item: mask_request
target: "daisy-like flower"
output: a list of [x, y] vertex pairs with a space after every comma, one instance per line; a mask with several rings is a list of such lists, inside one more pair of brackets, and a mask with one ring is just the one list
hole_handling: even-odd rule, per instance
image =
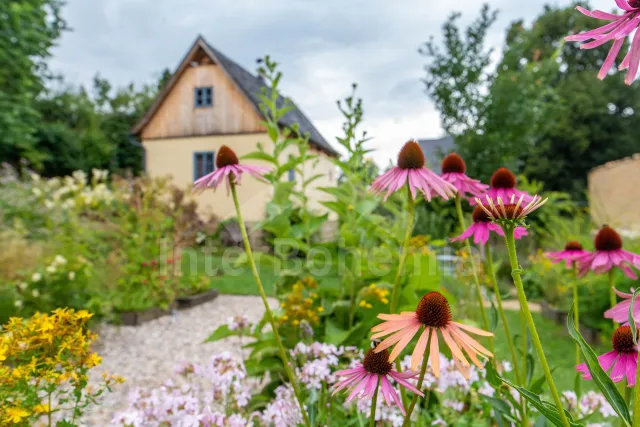
[[607, 272], [616, 267], [620, 268], [628, 278], [635, 279], [639, 278], [632, 267], [640, 268], [640, 255], [634, 254], [622, 249], [623, 243], [621, 236], [611, 227], [604, 225], [597, 234], [594, 241], [595, 251], [584, 255], [577, 259], [579, 270], [579, 276], [582, 277], [591, 271], [597, 274], [602, 274]]
[[[636, 374], [638, 354], [638, 348], [634, 343], [631, 328], [628, 326], [620, 326], [614, 333], [612, 340], [612, 346], [613, 350], [598, 357], [599, 364], [605, 372], [611, 371], [609, 374], [613, 382], [619, 382], [626, 378], [628, 387], [634, 386], [636, 382]], [[584, 379], [591, 380], [592, 377], [585, 363], [576, 366], [576, 370], [581, 373]]]
[[[460, 236], [450, 239], [453, 242], [467, 239], [473, 236], [473, 240], [475, 244], [485, 244], [489, 241], [490, 232], [494, 232], [501, 236], [504, 236], [504, 232], [500, 226], [492, 222], [487, 213], [483, 210], [481, 205], [476, 205], [472, 214], [473, 223]], [[517, 226], [514, 231], [515, 238], [518, 239], [528, 235], [528, 231], [525, 227]]]
[[488, 190], [489, 186], [482, 183], [478, 180], [473, 179], [466, 175], [466, 165], [463, 159], [456, 153], [451, 153], [444, 158], [442, 162], [442, 171], [441, 178], [450, 183], [456, 188], [459, 194], [469, 194], [475, 196], [479, 196]]
[[425, 167], [425, 159], [424, 154], [418, 142], [414, 140], [410, 140], [404, 145], [399, 154], [398, 159], [397, 166], [384, 173], [375, 180], [372, 185], [370, 191], [376, 194], [380, 194], [385, 193], [385, 200], [394, 192], [408, 185], [414, 200], [415, 200], [419, 189], [422, 192], [427, 200], [430, 201], [434, 192], [445, 200], [447, 200], [455, 194], [456, 190], [455, 186], [444, 180], [435, 173]]
[[[376, 347], [375, 352], [381, 352], [390, 347], [395, 346], [388, 359], [391, 363], [402, 351], [420, 330], [422, 331], [411, 357], [411, 368], [415, 371], [418, 367], [423, 357], [429, 357], [434, 376], [439, 377], [440, 373], [440, 360], [438, 331], [442, 335], [445, 345], [450, 348], [455, 365], [465, 378], [469, 379], [469, 369], [470, 365], [465, 356], [463, 350], [478, 368], [483, 368], [483, 363], [478, 359], [478, 355], [488, 358], [494, 355], [466, 333], [469, 332], [477, 335], [491, 337], [492, 333], [453, 321], [449, 303], [445, 297], [438, 292], [428, 292], [420, 301], [415, 312], [404, 312], [400, 314], [381, 314], [377, 317], [385, 321], [374, 327], [372, 339], [389, 336]], [[425, 355], [427, 345], [430, 336], [430, 355]]]
[[[625, 293], [613, 288], [617, 296], [624, 300], [609, 309], [604, 314], [605, 318], [612, 319], [615, 323], [626, 324], [628, 321], [628, 315], [632, 298], [635, 291], [635, 289], [631, 287], [630, 293]], [[640, 320], [640, 301], [636, 301], [634, 305], [634, 311], [633, 315], [636, 320]]]
[[[600, 10], [590, 11], [580, 6], [575, 8], [585, 15], [597, 19], [611, 22], [596, 29], [566, 37], [565, 40], [582, 42], [591, 41], [580, 45], [580, 49], [593, 49], [612, 40], [612, 45], [606, 58], [598, 74], [600, 80], [604, 79], [613, 65], [627, 37], [640, 26], [640, 0], [615, 0], [616, 4], [623, 11], [622, 15], [607, 13]], [[629, 85], [633, 82], [636, 76], [640, 62], [640, 33], [636, 31], [627, 54], [619, 66], [619, 70], [628, 70], [624, 82]]]
[[[524, 203], [529, 203], [534, 197], [525, 192], [518, 190], [516, 187], [517, 180], [515, 175], [507, 168], [499, 168], [494, 173], [490, 181], [491, 188], [487, 191], [479, 196], [483, 200], [489, 198], [496, 202], [498, 198], [505, 200], [510, 200], [514, 195], [517, 199], [523, 196]], [[468, 200], [472, 205], [477, 203], [477, 198]]]
[[395, 403], [406, 417], [406, 413], [401, 400], [389, 380], [390, 377], [401, 386], [423, 397], [422, 393], [408, 381], [417, 377], [419, 373], [411, 371], [407, 371], [400, 373], [392, 369], [392, 365], [389, 360], [389, 354], [387, 350], [369, 349], [364, 358], [363, 362], [354, 368], [336, 372], [336, 375], [344, 378], [337, 382], [334, 389], [333, 394], [335, 394], [341, 390], [347, 388], [349, 395], [346, 401], [347, 403], [359, 396], [360, 399], [372, 399], [378, 382], [380, 382], [379, 389], [386, 403], [390, 406]]
[[555, 264], [560, 262], [564, 260], [567, 268], [571, 267], [572, 263], [576, 261], [580, 258], [586, 255], [590, 254], [590, 252], [583, 249], [582, 245], [578, 242], [574, 241], [570, 241], [566, 243], [564, 250], [560, 251], [552, 252], [547, 252], [543, 254], [548, 258]]
[[216, 158], [216, 170], [200, 178], [194, 182], [194, 187], [198, 190], [202, 190], [208, 187], [213, 187], [215, 190], [224, 180], [228, 190], [231, 183], [239, 184], [241, 176], [245, 172], [260, 180], [265, 180], [263, 176], [269, 169], [261, 166], [240, 164], [237, 156], [234, 151], [225, 145], [222, 145], [218, 151]]
[[521, 222], [532, 212], [536, 210], [546, 203], [548, 199], [543, 199], [539, 196], [533, 196], [530, 202], [523, 204], [525, 195], [521, 194], [517, 200], [514, 194], [507, 201], [506, 205], [501, 197], [497, 197], [497, 204], [488, 196], [486, 196], [486, 204], [482, 204], [481, 198], [475, 198], [476, 202], [483, 210], [492, 222], [498, 222], [508, 221], [515, 222]]

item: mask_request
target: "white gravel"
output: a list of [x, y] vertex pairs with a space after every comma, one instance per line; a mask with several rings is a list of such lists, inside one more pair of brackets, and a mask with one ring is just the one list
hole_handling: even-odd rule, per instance
[[[205, 363], [216, 353], [228, 351], [241, 358], [241, 345], [238, 337], [232, 337], [211, 343], [202, 343], [217, 327], [225, 323], [230, 316], [245, 314], [253, 324], [262, 318], [264, 310], [260, 297], [220, 295], [214, 300], [193, 308], [176, 312], [172, 315], [163, 317], [136, 327], [108, 325], [102, 325], [96, 330], [99, 336], [96, 350], [103, 359], [102, 364], [91, 375], [97, 379], [106, 370], [111, 374], [119, 375], [125, 378], [126, 382], [115, 387], [113, 393], [105, 394], [101, 405], [89, 408], [82, 421], [84, 425], [101, 426], [108, 425], [114, 412], [127, 409], [129, 391], [139, 387], [157, 387], [174, 375], [174, 368], [181, 362]], [[274, 299], [269, 299], [270, 307], [276, 307], [278, 302]]]

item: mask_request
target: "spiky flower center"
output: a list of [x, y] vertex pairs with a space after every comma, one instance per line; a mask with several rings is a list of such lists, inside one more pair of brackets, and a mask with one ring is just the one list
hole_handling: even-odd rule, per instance
[[440, 328], [447, 326], [452, 319], [450, 306], [446, 298], [438, 292], [430, 292], [423, 296], [416, 310], [416, 314], [419, 321], [426, 326]]
[[216, 158], [216, 167], [220, 168], [231, 165], [235, 165], [239, 163], [238, 158], [234, 151], [227, 146], [223, 144], [219, 149]]
[[481, 223], [479, 222], [485, 223], [490, 222], [490, 219], [486, 212], [484, 211], [480, 205], [476, 205], [473, 211], [472, 216], [474, 223]]
[[369, 349], [366, 354], [363, 362], [363, 366], [366, 371], [370, 373], [381, 375], [386, 375], [390, 372], [392, 368], [392, 364], [388, 360], [390, 356], [389, 352], [385, 349], [377, 353], [373, 349]]
[[629, 0], [628, 2], [631, 7], [634, 8], [640, 8], [640, 0]]
[[602, 251], [609, 251], [618, 250], [622, 248], [622, 240], [620, 235], [612, 228], [606, 225], [600, 229], [595, 238], [595, 246], [597, 250]]
[[633, 341], [633, 335], [630, 326], [621, 326], [614, 332], [612, 340], [612, 346], [615, 352], [620, 352], [629, 353], [636, 352], [636, 347]]
[[490, 183], [491, 187], [496, 188], [503, 188], [507, 189], [511, 188], [515, 188], [516, 184], [516, 178], [514, 174], [510, 170], [506, 168], [500, 168], [495, 171], [491, 179]]
[[423, 167], [425, 163], [425, 159], [424, 154], [418, 142], [414, 140], [410, 140], [404, 145], [399, 154], [398, 159], [398, 167], [402, 169], [419, 169]]
[[[523, 211], [523, 207], [521, 205], [513, 204], [507, 204], [509, 205], [504, 205], [504, 210], [506, 213], [506, 215], [500, 215], [504, 218], [509, 219], [513, 219], [520, 218], [521, 215]], [[501, 211], [503, 209], [499, 208], [497, 208]]]
[[459, 155], [455, 153], [451, 153], [444, 158], [442, 164], [442, 173], [466, 173], [466, 165], [463, 159]]
[[573, 241], [569, 241], [565, 246], [565, 250], [568, 251], [580, 251], [584, 248], [582, 246], [579, 242]]

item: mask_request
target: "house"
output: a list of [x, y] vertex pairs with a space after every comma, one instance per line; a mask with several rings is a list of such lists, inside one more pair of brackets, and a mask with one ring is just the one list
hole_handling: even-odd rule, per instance
[[442, 159], [455, 148], [454, 138], [450, 136], [444, 136], [446, 137], [435, 139], [419, 139], [418, 142], [422, 149], [425, 156], [426, 161], [429, 168], [439, 172]]
[[[270, 143], [265, 127], [261, 122], [264, 118], [259, 108], [259, 95], [264, 85], [263, 81], [220, 52], [199, 36], [181, 61], [172, 77], [142, 119], [130, 132], [142, 144], [145, 154], [145, 170], [152, 177], [171, 176], [177, 186], [191, 185], [194, 180], [212, 171], [215, 167], [216, 152], [223, 145], [229, 146], [240, 157], [256, 150], [259, 142], [269, 152]], [[322, 174], [308, 194], [310, 209], [326, 211], [320, 202], [331, 198], [316, 188], [336, 185], [337, 175], [331, 159], [338, 154], [294, 103], [293, 108], [280, 121], [281, 126], [290, 126], [298, 122], [301, 133], [310, 135], [309, 142], [312, 152], [319, 154], [319, 160], [304, 166], [305, 177]], [[245, 174], [238, 192], [245, 220], [251, 223], [258, 222], [265, 217], [265, 205], [271, 198], [272, 187]], [[236, 216], [233, 203], [223, 188], [216, 191], [208, 190], [197, 196], [200, 210], [212, 212], [222, 219]], [[297, 180], [296, 172], [291, 170], [286, 179]], [[290, 151], [282, 154], [284, 162], [291, 155]], [[246, 161], [251, 164], [259, 161]]]

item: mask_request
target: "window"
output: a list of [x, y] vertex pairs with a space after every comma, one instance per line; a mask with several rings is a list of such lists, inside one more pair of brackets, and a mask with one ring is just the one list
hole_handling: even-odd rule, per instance
[[290, 182], [294, 182], [295, 180], [295, 170], [293, 169], [289, 169], [288, 174], [288, 181]]
[[215, 153], [211, 151], [212, 152], [196, 152], [193, 154], [194, 168], [194, 181], [214, 171], [214, 163]]
[[213, 87], [199, 87], [194, 89], [194, 104], [196, 108], [209, 107], [213, 106]]

